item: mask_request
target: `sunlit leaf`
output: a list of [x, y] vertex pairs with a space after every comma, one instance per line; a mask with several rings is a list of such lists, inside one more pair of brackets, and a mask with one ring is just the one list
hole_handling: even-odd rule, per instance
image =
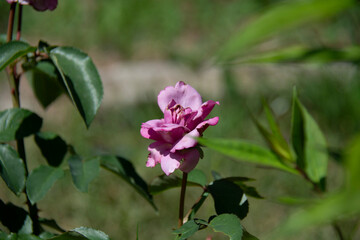
[[101, 166], [117, 175], [127, 182], [131, 186], [142, 196], [150, 203], [155, 210], [158, 210], [153, 200], [153, 196], [150, 193], [148, 189], [148, 185], [136, 171], [136, 170], [131, 162], [121, 157], [111, 156], [101, 156], [97, 158], [101, 159], [100, 160]]
[[297, 156], [297, 164], [299, 168], [303, 169], [311, 180], [319, 185], [323, 190], [325, 187], [325, 180], [327, 172], [327, 165], [328, 157], [326, 140], [318, 125], [298, 99], [297, 97], [296, 90], [294, 90], [292, 112], [292, 144]]
[[7, 66], [12, 63], [17, 59], [31, 52], [33, 52], [37, 49], [34, 47], [32, 47], [28, 44], [24, 42], [18, 41], [12, 41], [7, 43], [0, 45], [0, 71], [1, 71]]
[[83, 161], [80, 156], [76, 155], [72, 155], [68, 160], [68, 162], [73, 181], [78, 190], [82, 191], [83, 192], [87, 192], [88, 190], [88, 186], [98, 175], [99, 174], [100, 162], [98, 158], [94, 158], [86, 161]]
[[276, 168], [293, 173], [294, 174], [298, 174], [297, 171], [286, 165], [282, 163], [280, 159], [273, 153], [267, 149], [255, 144], [247, 142], [243, 140], [216, 139], [209, 139], [199, 138], [198, 141], [202, 144], [212, 149], [231, 157], [233, 157], [236, 159], [272, 167]]
[[89, 56], [77, 49], [70, 47], [58, 47], [51, 50], [50, 56], [57, 69], [60, 73], [69, 95], [82, 117], [87, 127], [89, 127], [101, 103], [103, 96], [103, 88], [99, 74], [94, 64]]
[[228, 236], [229, 236], [230, 240], [241, 240], [243, 235], [243, 232], [240, 220], [238, 217], [232, 214], [222, 214], [218, 216], [217, 216], [211, 220], [210, 224], [209, 222], [209, 227], [214, 228], [212, 229], [216, 232], [220, 232]]
[[24, 109], [18, 108], [8, 109], [0, 112], [0, 142], [6, 142], [25, 137], [35, 133], [40, 129], [42, 124], [42, 120], [39, 116], [32, 112]]
[[275, 4], [265, 11], [251, 22], [234, 34], [221, 48], [217, 53], [218, 61], [224, 61], [231, 60], [249, 51], [254, 45], [259, 43], [280, 32], [306, 24], [331, 17], [348, 8], [355, 4], [355, 1], [351, 0], [329, 0], [325, 1], [321, 0], [301, 1], [297, 0], [295, 1], [288, 1]]
[[0, 174], [3, 179], [11, 191], [18, 195], [22, 192], [25, 186], [26, 177], [25, 168], [23, 161], [19, 158], [18, 154], [11, 146], [4, 144], [0, 144]]
[[26, 191], [29, 199], [32, 204], [36, 203], [44, 197], [53, 185], [57, 180], [64, 176], [64, 172], [62, 169], [49, 166], [44, 166], [42, 165], [31, 172], [27, 180], [26, 185]]
[[37, 145], [40, 149], [42, 154], [50, 165], [55, 167], [59, 166], [62, 162], [67, 152], [67, 145], [65, 141], [58, 135], [50, 132], [40, 132], [35, 135], [35, 141]]

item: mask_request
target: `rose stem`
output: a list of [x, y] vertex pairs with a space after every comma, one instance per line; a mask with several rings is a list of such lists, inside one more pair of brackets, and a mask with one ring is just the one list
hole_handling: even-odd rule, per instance
[[[8, 67], [9, 79], [12, 97], [13, 103], [13, 108], [19, 108], [20, 106], [19, 84], [20, 76], [17, 75], [16, 70], [16, 65], [12, 67]], [[36, 204], [32, 205], [27, 195], [25, 190], [24, 190], [27, 200], [27, 204], [29, 209], [30, 217], [33, 223], [33, 232], [36, 236], [40, 234], [40, 227], [38, 214], [38, 210]], [[7, 35], [7, 42], [10, 42], [12, 39], [13, 30], [15, 13], [16, 7], [16, 3], [12, 3], [10, 7], [10, 11], [9, 15]], [[25, 166], [26, 176], [28, 176], [28, 169], [26, 157], [25, 150], [24, 140], [22, 138], [17, 140], [17, 149], [20, 157], [23, 161]], [[19, 8], [17, 34], [16, 40], [20, 40], [21, 35], [22, 5], [20, 5]]]
[[183, 224], [184, 208], [185, 196], [187, 180], [187, 173], [183, 172], [183, 175], [181, 189], [180, 199], [179, 212], [178, 227], [181, 227]]

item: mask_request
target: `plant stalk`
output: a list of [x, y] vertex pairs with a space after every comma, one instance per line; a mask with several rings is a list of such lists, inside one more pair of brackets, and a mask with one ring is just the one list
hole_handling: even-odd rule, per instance
[[[19, 89], [20, 77], [17, 73], [16, 65], [7, 67], [7, 71], [9, 75], [9, 82], [11, 90], [12, 100], [14, 108], [20, 108], [20, 98]], [[38, 213], [38, 209], [36, 204], [32, 205], [25, 190], [24, 191], [27, 199], [26, 203], [28, 206], [30, 217], [32, 221], [33, 225], [33, 234], [38, 235], [40, 234], [41, 230]], [[10, 7], [10, 11], [9, 15], [7, 35], [7, 42], [12, 41], [13, 30], [14, 26], [14, 22], [16, 7], [16, 3], [12, 3]], [[17, 140], [17, 149], [19, 156], [24, 162], [25, 168], [26, 178], [29, 174], [28, 167], [26, 157], [24, 140], [22, 138]], [[17, 33], [16, 39], [19, 40], [21, 36], [22, 9], [22, 5], [20, 5], [19, 8], [18, 20]]]
[[183, 171], [183, 175], [181, 188], [180, 199], [179, 208], [179, 212], [178, 227], [181, 227], [183, 225], [184, 211], [185, 193], [186, 192], [187, 178], [188, 174], [184, 172]]

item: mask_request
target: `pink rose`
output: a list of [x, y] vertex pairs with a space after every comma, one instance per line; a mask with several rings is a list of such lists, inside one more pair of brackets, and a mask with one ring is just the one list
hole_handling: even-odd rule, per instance
[[52, 10], [53, 10], [57, 7], [58, 1], [59, 0], [7, 0], [8, 3], [12, 3], [17, 2], [22, 5], [29, 5], [29, 4], [35, 9], [39, 11]]
[[219, 105], [219, 103], [211, 100], [203, 103], [200, 94], [192, 87], [183, 82], [179, 82], [174, 86], [168, 86], [158, 94], [158, 104], [164, 115], [164, 119], [157, 119], [148, 121], [142, 124], [140, 132], [143, 137], [156, 141], [149, 145], [148, 150], [150, 151], [146, 165], [148, 167], [153, 167], [160, 162], [162, 169], [166, 175], [170, 175], [178, 168], [184, 172], [190, 172], [197, 164], [201, 155], [197, 146], [198, 144], [194, 137], [200, 137], [209, 125], [213, 126], [218, 123], [220, 117], [216, 117], [205, 120], [216, 104]]

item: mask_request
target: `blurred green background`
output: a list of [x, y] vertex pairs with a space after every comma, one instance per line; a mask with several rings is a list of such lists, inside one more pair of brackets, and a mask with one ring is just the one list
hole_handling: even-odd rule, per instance
[[[204, 94], [209, 87], [205, 81], [182, 79], [198, 88], [204, 99], [220, 100], [221, 105], [215, 108], [211, 116], [220, 116], [220, 124], [205, 131], [205, 137], [242, 138], [263, 143], [251, 120], [247, 109], [261, 118], [261, 98], [267, 99], [280, 122], [284, 135], [288, 140], [290, 133], [290, 112], [292, 87], [296, 85], [303, 103], [314, 117], [323, 131], [331, 148], [340, 150], [360, 129], [360, 87], [358, 62], [347, 63], [333, 62], [328, 64], [300, 63], [213, 65], [212, 60], [216, 52], [234, 33], [259, 17], [266, 9], [280, 1], [270, 0], [198, 0], [188, 1], [150, 0], [146, 1], [136, 0], [60, 0], [56, 11], [40, 13], [28, 7], [24, 7], [23, 38], [35, 46], [40, 38], [52, 44], [75, 46], [90, 54], [104, 77], [109, 65], [123, 69], [127, 66], [138, 66], [145, 62], [161, 63], [165, 72], [168, 63], [196, 76], [206, 70], [215, 68], [217, 75], [216, 95]], [[79, 193], [72, 185], [70, 173], [56, 184], [45, 198], [39, 202], [41, 216], [55, 219], [62, 228], [69, 229], [81, 226], [89, 226], [106, 232], [113, 239], [136, 239], [136, 229], [139, 228], [139, 239], [173, 239], [172, 229], [176, 227], [179, 191], [174, 189], [154, 197], [159, 209], [158, 214], [127, 184], [110, 173], [102, 171], [99, 177], [92, 183], [88, 194]], [[139, 133], [141, 123], [154, 118], [162, 118], [156, 103], [156, 95], [165, 85], [155, 79], [156, 83], [152, 88], [150, 83], [136, 85], [145, 95], [137, 96], [130, 102], [115, 101], [104, 103], [89, 130], [86, 129], [79, 115], [65, 96], [61, 97], [46, 110], [42, 110], [25, 88], [23, 103], [26, 107], [34, 109], [45, 119], [44, 130], [56, 131], [85, 157], [103, 153], [117, 154], [132, 160], [139, 173], [149, 182], [162, 172], [160, 168], [150, 169], [145, 167], [148, 140], [142, 138]], [[312, 197], [311, 186], [301, 179], [279, 171], [263, 169], [250, 164], [238, 162], [205, 149], [205, 157], [197, 167], [205, 172], [211, 182], [211, 170], [216, 170], [224, 176], [245, 176], [255, 178], [253, 185], [266, 200], [250, 199], [250, 211], [243, 223], [248, 231], [261, 239], [278, 226], [296, 208], [278, 203], [277, 198], [281, 196]], [[327, 47], [338, 48], [360, 44], [360, 7], [355, 5], [326, 20], [310, 23], [280, 33], [255, 47], [256, 51], [300, 44], [315, 48]], [[332, 227], [312, 229], [291, 239], [337, 239]], [[335, 190], [341, 186], [343, 179], [341, 164], [330, 160], [328, 184], [329, 190]], [[45, 162], [30, 137], [26, 142], [31, 167]], [[0, 73], [1, 110], [11, 107], [5, 73]], [[6, 33], [8, 10], [7, 1], [0, 1], [0, 33]], [[0, 181], [0, 198], [23, 204], [25, 199], [18, 199], [9, 192]], [[185, 205], [189, 208], [201, 193], [200, 189], [189, 189]], [[206, 218], [214, 213], [212, 200], [208, 199], [198, 216]], [[196, 234], [194, 239], [203, 239], [212, 234], [214, 239], [228, 239], [206, 230]], [[124, 90], [140, 94], [130, 88], [135, 86], [121, 83]], [[131, 83], [133, 70], [125, 77]], [[102, 77], [105, 86], [111, 82]], [[105, 90], [105, 100], [109, 96]], [[169, 80], [173, 86], [176, 81]], [[134, 71], [142, 71], [139, 67]]]

